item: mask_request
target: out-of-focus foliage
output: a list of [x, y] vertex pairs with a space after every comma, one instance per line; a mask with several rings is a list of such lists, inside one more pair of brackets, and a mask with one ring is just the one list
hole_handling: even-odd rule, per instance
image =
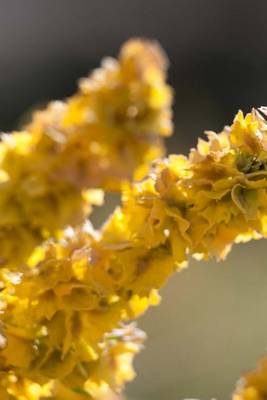
[[104, 59], [100, 68], [96, 70], [87, 78], [81, 80], [78, 93], [65, 102], [55, 102], [50, 104], [46, 110], [35, 113], [31, 123], [21, 132], [2, 135], [0, 146], [0, 266], [17, 269], [19, 264], [25, 263], [35, 247], [50, 236], [60, 236], [60, 231], [67, 226], [80, 224], [90, 212], [91, 204], [101, 204], [102, 196], [100, 189], [120, 191], [124, 182], [144, 175], [150, 162], [165, 153], [161, 137], [170, 135], [172, 129], [170, 108], [172, 97], [171, 90], [165, 83], [167, 62], [164, 53], [157, 44], [149, 41], [131, 40], [122, 47], [118, 60], [110, 58]]

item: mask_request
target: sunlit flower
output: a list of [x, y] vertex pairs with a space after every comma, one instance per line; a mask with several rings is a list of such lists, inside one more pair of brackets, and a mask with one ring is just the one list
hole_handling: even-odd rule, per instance
[[103, 194], [100, 189], [120, 191], [123, 183], [133, 177], [141, 178], [147, 170], [149, 163], [164, 153], [162, 137], [170, 135], [172, 130], [170, 105], [172, 100], [171, 90], [165, 83], [167, 63], [165, 56], [159, 46], [153, 42], [135, 39], [128, 42], [122, 47], [118, 60], [105, 58], [100, 68], [96, 70], [87, 78], [81, 80], [78, 92], [65, 102], [53, 102], [44, 110], [35, 113], [31, 122], [22, 132], [2, 135], [0, 146], [0, 267], [17, 268], [19, 264], [25, 263], [35, 247], [50, 236], [59, 236], [62, 229], [69, 225], [74, 226], [84, 221], [85, 217], [90, 213], [91, 205], [102, 203]]
[[242, 377], [238, 383], [235, 391], [232, 398], [234, 400], [265, 400], [267, 396], [267, 359], [263, 358], [260, 362], [256, 369], [246, 374]]

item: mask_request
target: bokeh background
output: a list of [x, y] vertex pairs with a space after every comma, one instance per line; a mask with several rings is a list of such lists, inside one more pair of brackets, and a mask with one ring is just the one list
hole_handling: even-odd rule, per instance
[[[176, 94], [175, 110], [176, 133], [168, 142], [169, 152], [187, 153], [205, 129], [220, 130], [224, 124], [229, 124], [239, 107], [248, 112], [252, 106], [267, 105], [267, 1], [229, 0], [10, 0], [0, 0], [0, 127], [4, 132], [19, 127], [24, 112], [39, 104], [44, 104], [50, 99], [59, 99], [71, 95], [75, 89], [77, 79], [96, 66], [104, 55], [116, 55], [122, 42], [132, 36], [143, 36], [157, 39], [167, 51], [171, 63], [169, 82], [174, 86]], [[224, 264], [213, 261], [205, 264], [192, 261], [190, 268], [179, 274], [162, 290], [163, 300], [161, 306], [152, 310], [140, 321], [140, 325], [149, 335], [145, 350], [136, 361], [137, 379], [127, 387], [127, 398], [131, 400], [177, 400], [193, 398], [204, 400], [215, 398], [221, 400], [229, 398], [237, 378], [245, 371], [255, 366], [257, 358], [267, 350], [267, 290], [266, 241], [236, 246]], [[94, 217], [97, 225], [114, 205], [114, 200], [108, 209], [99, 211]]]

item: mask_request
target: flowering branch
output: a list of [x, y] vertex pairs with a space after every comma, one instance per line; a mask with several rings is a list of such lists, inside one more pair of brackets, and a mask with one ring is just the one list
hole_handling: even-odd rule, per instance
[[[124, 191], [122, 208], [118, 208], [99, 232], [88, 229], [88, 225], [73, 232], [68, 231], [64, 239], [43, 245], [42, 259], [36, 266], [21, 277], [12, 274], [1, 294], [3, 330], [1, 356], [2, 386], [9, 394], [14, 389], [9, 380], [27, 382], [29, 391], [35, 383], [42, 388], [54, 381], [59, 382], [72, 392], [78, 387], [80, 392], [96, 398], [96, 389], [101, 390], [101, 384], [116, 391], [128, 377], [121, 379], [120, 384], [114, 384], [105, 372], [101, 370], [101, 379], [95, 379], [94, 372], [103, 359], [107, 334], [112, 337], [120, 325], [138, 317], [151, 305], [156, 305], [159, 299], [157, 292], [174, 272], [185, 268], [189, 255], [199, 259], [207, 259], [211, 257], [224, 258], [234, 243], [266, 236], [267, 206], [267, 151], [265, 109], [254, 110], [245, 117], [239, 112], [231, 127], [227, 127], [219, 134], [208, 132], [208, 141], [200, 140], [197, 149], [193, 149], [188, 157], [174, 155], [164, 160], [155, 162], [153, 170], [143, 181], [130, 185]], [[122, 362], [117, 368], [121, 372], [125, 366]], [[130, 347], [133, 339], [126, 340]], [[40, 399], [39, 393], [33, 399]]]

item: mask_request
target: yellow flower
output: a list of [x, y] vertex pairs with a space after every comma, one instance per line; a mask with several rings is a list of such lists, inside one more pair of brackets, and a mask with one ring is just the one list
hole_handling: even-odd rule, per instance
[[[134, 356], [140, 351], [145, 337], [144, 333], [132, 325], [124, 326], [105, 334], [104, 339], [99, 345], [99, 355], [97, 359], [88, 363], [82, 362], [76, 365], [72, 375], [62, 380], [43, 378], [38, 383], [28, 378], [22, 376], [17, 372], [11, 370], [0, 375], [0, 388], [1, 400], [9, 400], [13, 399], [22, 400], [40, 400], [44, 399], [59, 400], [85, 400], [89, 398], [97, 400], [103, 399], [106, 394], [108, 399], [112, 392], [117, 392], [121, 390], [125, 383], [133, 379], [135, 375], [132, 364]], [[64, 361], [62, 361], [62, 370], [64, 367]]]
[[266, 399], [267, 393], [267, 360], [265, 356], [260, 362], [258, 366], [255, 370], [248, 373], [242, 377], [238, 383], [235, 391], [232, 398], [234, 400], [262, 400]]
[[136, 39], [128, 42], [122, 47], [118, 60], [105, 58], [100, 68], [81, 81], [78, 92], [65, 102], [53, 102], [43, 111], [36, 112], [31, 122], [24, 131], [2, 136], [0, 147], [0, 266], [16, 269], [29, 258], [36, 247], [44, 240], [52, 236], [60, 237], [62, 229], [82, 223], [91, 211], [91, 205], [100, 205], [103, 197], [99, 189], [120, 191], [123, 184], [134, 177], [141, 178], [147, 170], [149, 162], [164, 154], [162, 137], [170, 135], [172, 130], [170, 109], [172, 98], [171, 89], [165, 84], [167, 63], [163, 52], [157, 44], [149, 41]]
[[[133, 39], [123, 48], [117, 61], [109, 60], [89, 78], [82, 81], [79, 93], [65, 103], [55, 103], [46, 110], [36, 114], [27, 131], [6, 136], [0, 146], [0, 204], [2, 208], [0, 223], [2, 282], [0, 297], [1, 316], [0, 357], [0, 393], [4, 400], [40, 400], [44, 397], [57, 400], [93, 398], [121, 389], [125, 382], [133, 378], [132, 359], [141, 347], [144, 336], [131, 325], [127, 327], [121, 325], [134, 319], [159, 302], [158, 291], [175, 271], [185, 267], [190, 256], [207, 259], [211, 257], [224, 258], [234, 243], [267, 236], [267, 158], [265, 109], [254, 110], [245, 117], [239, 112], [232, 125], [219, 134], [207, 131], [207, 141], [201, 140], [187, 157], [176, 155], [155, 162], [149, 175], [143, 176], [149, 161], [163, 152], [160, 137], [170, 133], [170, 90], [165, 84], [165, 61], [157, 45]], [[97, 188], [117, 190], [124, 190], [122, 204], [97, 233], [87, 223], [78, 228], [63, 229], [69, 224], [76, 225], [89, 213], [91, 203], [101, 201]], [[235, 394], [234, 400], [262, 400], [266, 394], [266, 370], [264, 362], [259, 371], [247, 377]], [[134, 176], [143, 179], [133, 184], [124, 182]], [[31, 268], [23, 268], [18, 264], [26, 261]], [[41, 242], [52, 235], [58, 239]]]
[[[171, 156], [167, 159], [156, 163], [151, 174], [144, 180], [126, 187], [121, 208], [115, 211], [100, 232], [95, 232], [86, 225], [78, 230], [66, 230], [64, 238], [57, 242], [51, 241], [39, 248], [35, 256], [39, 262], [35, 267], [21, 275], [3, 271], [6, 286], [1, 294], [4, 343], [0, 359], [4, 369], [11, 370], [39, 384], [45, 380], [56, 379], [68, 386], [78, 382], [80, 386], [95, 387], [95, 382], [90, 386], [88, 382], [94, 375], [91, 369], [92, 363], [98, 363], [102, 355], [102, 344], [107, 332], [117, 328], [121, 322], [136, 318], [150, 306], [158, 303], [157, 291], [175, 271], [184, 268], [189, 255], [199, 258], [224, 257], [230, 249], [233, 243], [258, 238], [266, 233], [267, 200], [267, 185], [265, 159], [259, 157], [257, 152], [253, 158], [241, 147], [242, 137], [240, 133], [238, 145], [231, 141], [231, 135], [236, 129], [236, 121], [233, 126], [219, 135], [209, 132], [207, 143], [200, 142], [199, 148], [193, 151], [189, 157]], [[102, 363], [99, 375], [108, 373], [107, 365]], [[261, 117], [254, 111], [254, 123], [262, 124]]]

